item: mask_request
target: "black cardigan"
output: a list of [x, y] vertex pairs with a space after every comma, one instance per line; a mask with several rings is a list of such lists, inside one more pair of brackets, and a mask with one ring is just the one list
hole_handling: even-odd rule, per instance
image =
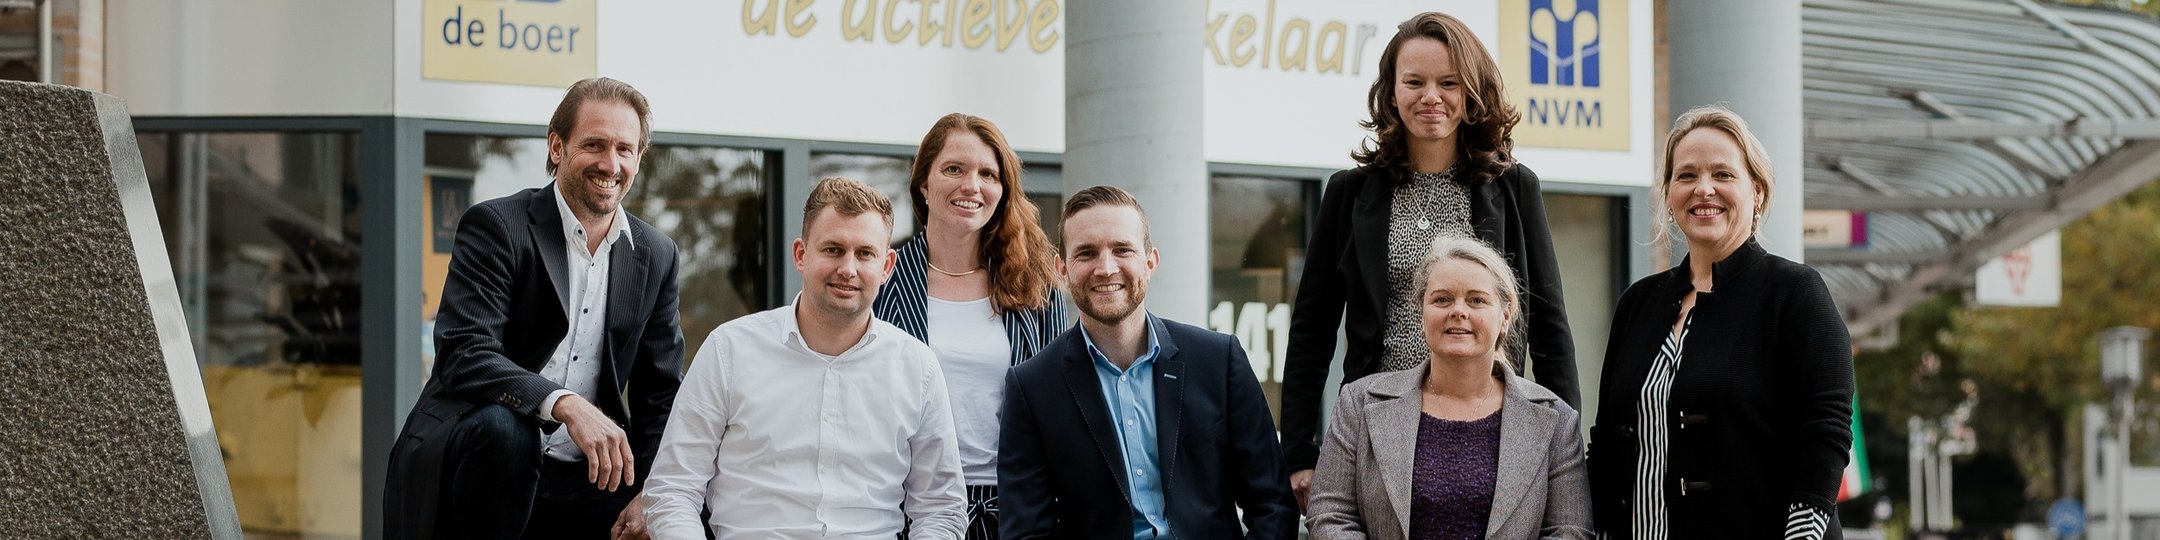
[[[1668, 401], [1670, 415], [1666, 500], [1673, 538], [1782, 538], [1791, 502], [1807, 503], [1831, 516], [1830, 538], [1839, 537], [1834, 502], [1851, 445], [1853, 370], [1848, 332], [1820, 276], [1811, 268], [1771, 254], [1752, 241], [1713, 266], [1713, 290], [1698, 293]], [[1643, 278], [1622, 293], [1615, 315], [1600, 388], [1601, 402], [1589, 449], [1595, 521], [1615, 538], [1627, 538], [1635, 471], [1637, 412], [1643, 385], [1652, 364], [1679, 315], [1680, 302], [1693, 288], [1687, 259], [1675, 268]]]
[[[1347, 337], [1343, 385], [1381, 370], [1387, 287], [1388, 230], [1396, 180], [1402, 173], [1377, 173], [1367, 167], [1338, 172], [1329, 180], [1311, 234], [1292, 317], [1282, 393], [1282, 432], [1288, 471], [1314, 468], [1318, 455], [1321, 398], [1336, 347], [1338, 325]], [[1471, 224], [1477, 237], [1505, 256], [1522, 289], [1527, 351], [1535, 380], [1573, 407], [1580, 407], [1573, 343], [1564, 309], [1560, 277], [1536, 174], [1518, 163], [1490, 182], [1470, 187]]]

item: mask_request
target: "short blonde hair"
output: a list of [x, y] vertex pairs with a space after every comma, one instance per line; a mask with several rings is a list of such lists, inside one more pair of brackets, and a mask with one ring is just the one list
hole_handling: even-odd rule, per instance
[[1431, 272], [1434, 266], [1445, 260], [1462, 260], [1482, 266], [1490, 273], [1507, 320], [1495, 345], [1503, 351], [1502, 360], [1511, 370], [1515, 369], [1513, 360], [1522, 348], [1523, 340], [1521, 336], [1524, 326], [1521, 315], [1521, 304], [1517, 278], [1512, 269], [1498, 252], [1484, 242], [1473, 237], [1444, 234], [1435, 239], [1419, 263], [1420, 295], [1421, 300], [1430, 286]]
[[[1759, 234], [1761, 216], [1766, 215], [1769, 209], [1775, 183], [1773, 167], [1767, 151], [1757, 137], [1752, 134], [1745, 120], [1732, 110], [1721, 105], [1703, 105], [1689, 110], [1676, 118], [1664, 144], [1662, 158], [1658, 170], [1659, 178], [1653, 187], [1653, 198], [1660, 206], [1664, 205], [1672, 178], [1675, 147], [1680, 140], [1697, 129], [1709, 128], [1720, 130], [1732, 136], [1739, 144], [1745, 168], [1762, 198], [1752, 222], [1750, 234]], [[1670, 242], [1677, 227], [1668, 209], [1653, 212], [1654, 245], [1664, 245]]]
[[821, 179], [811, 191], [805, 204], [803, 218], [803, 235], [806, 239], [817, 217], [826, 207], [831, 207], [843, 216], [854, 216], [873, 211], [881, 214], [889, 236], [893, 223], [892, 201], [873, 188], [856, 180], [837, 176]]

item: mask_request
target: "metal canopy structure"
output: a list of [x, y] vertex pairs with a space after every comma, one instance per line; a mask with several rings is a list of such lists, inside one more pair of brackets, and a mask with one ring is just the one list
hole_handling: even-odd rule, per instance
[[1868, 246], [1851, 249], [1808, 249], [1805, 260], [1821, 271], [1856, 337], [1893, 329], [1897, 316], [1937, 291], [1966, 286], [1982, 263], [2067, 224], [2160, 176], [2160, 21], [2138, 14], [2019, 0], [1803, 0], [1803, 68], [1806, 126], [1805, 208], [1849, 210], [1868, 214]]

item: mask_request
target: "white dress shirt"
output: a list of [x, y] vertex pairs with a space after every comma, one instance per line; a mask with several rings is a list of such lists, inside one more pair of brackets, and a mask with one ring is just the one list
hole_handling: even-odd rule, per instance
[[[600, 350], [604, 337], [612, 247], [630, 235], [626, 209], [618, 211], [606, 237], [592, 253], [585, 251], [590, 238], [582, 223], [568, 207], [558, 184], [554, 199], [562, 221], [566, 244], [567, 296], [563, 301], [570, 329], [540, 372], [543, 377], [562, 385], [564, 389], [549, 393], [537, 413], [541, 419], [554, 422], [553, 410], [558, 400], [574, 392], [592, 401], [599, 387]], [[569, 429], [557, 429], [542, 440], [544, 456], [561, 461], [578, 461], [583, 459], [583, 452], [570, 437]], [[635, 242], [624, 242], [633, 249]]]
[[699, 349], [679, 392], [645, 489], [645, 512], [655, 539], [702, 539], [707, 531], [698, 524], [701, 507], [713, 511], [707, 525], [717, 538], [892, 538], [908, 519], [910, 538], [960, 538], [966, 521], [960, 460], [944, 380], [933, 351], [898, 328], [874, 318], [864, 338], [838, 357], [827, 357], [807, 348], [792, 305], [735, 319], [714, 330]]

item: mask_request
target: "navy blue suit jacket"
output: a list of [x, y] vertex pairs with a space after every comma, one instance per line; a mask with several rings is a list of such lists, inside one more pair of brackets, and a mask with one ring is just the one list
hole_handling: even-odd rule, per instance
[[[1166, 512], [1171, 532], [1180, 538], [1296, 538], [1297, 520], [1270, 411], [1249, 360], [1234, 337], [1148, 315], [1148, 323], [1160, 346], [1154, 372], [1156, 420]], [[999, 519], [1002, 538], [1131, 538], [1132, 514], [1123, 453], [1082, 334], [1077, 327], [1065, 331], [1045, 350], [1008, 372], [1001, 422], [999, 454]], [[1242, 533], [1237, 509], [1243, 508]]]

